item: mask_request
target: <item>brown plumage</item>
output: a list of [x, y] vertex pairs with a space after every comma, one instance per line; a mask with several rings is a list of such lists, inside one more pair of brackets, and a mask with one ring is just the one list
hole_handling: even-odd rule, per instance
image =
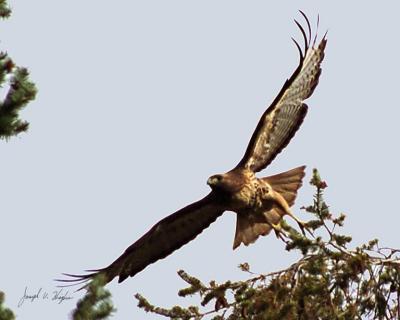
[[305, 165], [291, 170], [275, 175], [259, 179], [258, 183], [261, 184], [265, 183], [266, 187], [270, 188], [271, 196], [273, 200], [262, 204], [256, 210], [252, 207], [237, 212], [237, 223], [233, 249], [237, 248], [243, 242], [246, 246], [251, 243], [255, 242], [260, 235], [267, 235], [274, 227], [278, 225], [280, 221], [285, 214], [290, 214], [289, 208], [292, 206], [297, 195], [297, 190], [302, 186], [302, 179], [306, 173], [304, 173]]
[[311, 45], [311, 28], [307, 17], [300, 11], [306, 21], [308, 35], [299, 23], [295, 20], [304, 38], [304, 52], [294, 39], [300, 54], [300, 63], [294, 73], [286, 82], [276, 98], [262, 116], [252, 136], [243, 158], [234, 169], [226, 173], [211, 176], [207, 182], [213, 191], [203, 199], [179, 210], [155, 224], [150, 230], [134, 243], [117, 259], [107, 267], [96, 270], [84, 275], [66, 275], [72, 278], [59, 281], [75, 283], [84, 282], [91, 279], [98, 274], [103, 274], [108, 282], [119, 276], [119, 283], [131, 276], [135, 275], [152, 263], [167, 256], [193, 239], [226, 211], [233, 211], [237, 213], [237, 223], [233, 249], [243, 243], [247, 245], [254, 242], [260, 235], [267, 235], [272, 229], [279, 235], [280, 231], [279, 224], [283, 216], [287, 214], [295, 219], [303, 229], [304, 223], [294, 216], [290, 211], [302, 182], [305, 166], [299, 167], [283, 173], [263, 178], [256, 178], [255, 173], [265, 168], [282, 150], [287, 145], [302, 123], [307, 112], [307, 105], [302, 102], [312, 94], [317, 85], [321, 71], [320, 65], [323, 59], [326, 42], [325, 35], [316, 47], [316, 35]]

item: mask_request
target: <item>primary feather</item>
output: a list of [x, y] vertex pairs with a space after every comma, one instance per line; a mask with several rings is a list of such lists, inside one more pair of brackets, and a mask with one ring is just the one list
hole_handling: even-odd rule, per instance
[[255, 172], [260, 171], [270, 164], [273, 160], [291, 140], [302, 123], [307, 112], [307, 105], [302, 102], [309, 97], [310, 97], [318, 83], [319, 77], [321, 73], [321, 63], [324, 57], [324, 51], [327, 41], [325, 35], [317, 47], [314, 43], [310, 48], [311, 40], [311, 30], [309, 22], [305, 15], [302, 13], [306, 20], [309, 32], [307, 36], [302, 26], [296, 20], [296, 23], [300, 29], [305, 43], [303, 52], [297, 42], [294, 40], [300, 52], [300, 61], [299, 65], [293, 74], [285, 83], [278, 95], [270, 106], [263, 114], [252, 136], [244, 156], [237, 167], [247, 168]]

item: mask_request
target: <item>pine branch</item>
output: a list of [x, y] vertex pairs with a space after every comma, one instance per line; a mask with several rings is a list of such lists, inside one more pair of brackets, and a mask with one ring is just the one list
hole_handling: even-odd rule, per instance
[[13, 312], [9, 309], [3, 306], [5, 299], [5, 295], [4, 293], [0, 291], [0, 320], [15, 320], [15, 316]]
[[78, 301], [76, 309], [73, 312], [73, 320], [99, 320], [106, 319], [111, 316], [113, 312], [115, 312], [111, 299], [111, 295], [108, 291], [104, 289], [105, 280], [101, 274], [91, 281], [87, 288], [87, 293], [82, 299]]
[[11, 14], [11, 10], [9, 6], [8, 5], [6, 0], [0, 0], [0, 18], [4, 18], [2, 19], [8, 18]]
[[26, 68], [16, 67], [10, 57], [5, 53], [0, 53], [0, 86], [3, 86], [6, 81], [10, 84], [6, 95], [3, 101], [0, 101], [0, 138], [8, 138], [16, 135], [28, 129], [29, 124], [25, 121], [19, 120], [19, 113], [30, 101], [34, 100], [37, 92], [35, 85], [29, 80], [29, 73]]
[[[19, 113], [30, 101], [34, 100], [37, 92], [35, 85], [29, 80], [29, 74], [27, 69], [22, 67], [17, 67], [7, 53], [1, 51], [0, 56], [0, 88], [8, 86], [7, 93], [3, 101], [0, 101], [0, 138], [7, 139], [27, 130], [29, 125], [28, 122], [19, 119]], [[8, 5], [6, 0], [0, 0], [0, 18], [7, 18], [11, 15], [11, 10]]]

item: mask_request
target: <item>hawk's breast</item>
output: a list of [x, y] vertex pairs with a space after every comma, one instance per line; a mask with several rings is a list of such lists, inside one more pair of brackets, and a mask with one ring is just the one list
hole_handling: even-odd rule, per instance
[[232, 206], [231, 210], [236, 211], [251, 208], [256, 206], [258, 195], [257, 197], [260, 181], [255, 177], [254, 173], [250, 172], [249, 173], [245, 172], [245, 179], [246, 183], [244, 183], [241, 189], [232, 195]]

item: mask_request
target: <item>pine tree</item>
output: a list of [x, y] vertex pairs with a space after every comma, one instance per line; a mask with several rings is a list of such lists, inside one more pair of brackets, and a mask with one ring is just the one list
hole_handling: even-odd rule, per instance
[[[0, 88], [7, 88], [7, 92], [4, 99], [0, 103], [0, 138], [7, 139], [27, 130], [29, 125], [27, 122], [19, 119], [19, 111], [25, 107], [30, 101], [34, 100], [37, 92], [35, 85], [29, 80], [29, 71], [25, 68], [16, 66], [12, 59], [8, 55], [6, 52], [0, 52]], [[4, 19], [10, 17], [11, 11], [5, 0], [0, 0], [0, 17]]]
[[0, 291], [0, 320], [14, 320], [15, 318], [15, 316], [11, 310], [3, 306], [5, 298], [5, 294], [4, 293]]
[[100, 320], [107, 319], [115, 310], [112, 303], [111, 299], [111, 295], [108, 291], [104, 289], [104, 280], [101, 275], [95, 278], [86, 288], [87, 292], [83, 298], [77, 302], [77, 308], [73, 312], [73, 320]]
[[11, 14], [11, 10], [8, 5], [6, 0], [0, 0], [0, 18], [8, 18], [10, 15]]
[[[2, 89], [5, 85], [9, 85], [7, 93], [3, 101], [0, 101], [0, 138], [7, 139], [18, 134], [19, 133], [27, 130], [29, 124], [25, 121], [19, 120], [19, 111], [26, 106], [28, 102], [34, 99], [36, 94], [36, 90], [35, 86], [28, 78], [29, 73], [26, 68], [17, 67], [7, 53], [0, 52], [0, 86]], [[0, 291], [0, 320], [11, 320], [15, 319], [15, 316], [11, 310], [3, 306], [5, 298], [5, 294]], [[0, 0], [0, 18], [4, 19], [9, 17], [11, 13], [9, 6], [5, 0]]]

